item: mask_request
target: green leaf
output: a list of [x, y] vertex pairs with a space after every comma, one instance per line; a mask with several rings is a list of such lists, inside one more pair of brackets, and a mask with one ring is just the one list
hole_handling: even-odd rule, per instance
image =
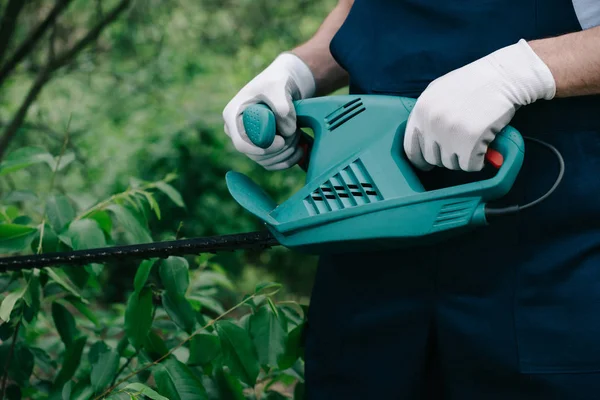
[[144, 288], [139, 293], [135, 292], [130, 295], [125, 312], [125, 330], [130, 342], [136, 349], [141, 347], [146, 339], [152, 323], [152, 312], [153, 308], [152, 301], [152, 291], [148, 288]]
[[215, 372], [214, 377], [217, 388], [217, 392], [213, 398], [220, 400], [245, 400], [243, 388], [239, 380], [230, 373], [226, 371], [221, 368], [217, 368]]
[[200, 278], [194, 285], [195, 288], [200, 288], [221, 287], [225, 289], [233, 291], [236, 289], [235, 286], [227, 276], [222, 273], [204, 270], [199, 274]]
[[67, 348], [68, 348], [79, 335], [75, 322], [73, 315], [61, 304], [57, 302], [53, 302], [51, 310], [52, 310], [52, 316], [53, 320], [61, 339]]
[[209, 363], [219, 355], [221, 351], [221, 347], [219, 337], [215, 335], [202, 333], [194, 336], [190, 341], [190, 347], [188, 365], [195, 366], [202, 366]]
[[143, 346], [146, 353], [150, 359], [154, 361], [162, 357], [168, 353], [168, 349], [165, 343], [161, 337], [154, 331], [150, 331]]
[[189, 285], [189, 266], [187, 260], [184, 258], [171, 256], [164, 260], [163, 261], [160, 266], [159, 273], [163, 284], [165, 288], [169, 293], [174, 294], [185, 295]]
[[[59, 238], [58, 236], [47, 222], [44, 224], [44, 228], [42, 242], [42, 248], [41, 246], [42, 253], [47, 253], [52, 252], [59, 251]], [[31, 249], [33, 253], [37, 253], [39, 248], [40, 240], [40, 235], [42, 234], [41, 227], [38, 227], [38, 231], [35, 235], [31, 243]]]
[[97, 315], [86, 305], [78, 298], [74, 296], [65, 296], [65, 300], [72, 304], [75, 308], [91, 322], [97, 327], [100, 325], [99, 320]]
[[169, 316], [178, 326], [189, 334], [192, 334], [195, 329], [196, 321], [194, 311], [191, 305], [185, 297], [165, 291], [162, 294], [162, 303], [164, 308]]
[[95, 343], [91, 346], [89, 351], [88, 354], [88, 360], [91, 365], [93, 365], [97, 363], [101, 355], [106, 352], [110, 351], [110, 348], [104, 341], [100, 340]]
[[41, 288], [39, 276], [40, 272], [38, 269], [35, 269], [29, 278], [26, 292], [23, 297], [24, 300], [27, 306], [24, 312], [25, 318], [27, 322], [31, 322], [38, 312], [40, 308]]
[[288, 332], [295, 327], [303, 322], [305, 318], [303, 311], [300, 305], [296, 303], [289, 303], [287, 304], [278, 304], [277, 307], [279, 313], [285, 315], [286, 324]]
[[144, 286], [148, 278], [152, 268], [156, 260], [157, 259], [146, 260], [142, 261], [136, 272], [134, 280], [134, 288], [135, 292], [139, 293]]
[[[26, 386], [33, 371], [34, 363], [34, 358], [33, 354], [28, 347], [18, 341], [14, 348], [9, 367], [8, 374], [11, 379], [16, 382], [19, 386], [24, 387]], [[6, 343], [0, 346], [0, 362], [3, 372], [10, 350], [11, 344]]]
[[86, 336], [81, 336], [75, 339], [71, 345], [66, 347], [66, 350], [64, 355], [62, 367], [54, 382], [55, 387], [61, 387], [72, 378], [80, 364], [81, 358], [86, 341]]
[[73, 383], [74, 382], [70, 381], [63, 386], [62, 393], [62, 399], [65, 400], [69, 400], [72, 398], [71, 395]]
[[5, 322], [10, 320], [10, 316], [18, 300], [22, 298], [25, 294], [27, 289], [27, 285], [18, 290], [7, 295], [2, 302], [0, 306], [0, 319]]
[[279, 369], [284, 370], [290, 368], [303, 353], [302, 344], [302, 338], [303, 332], [305, 328], [305, 321], [291, 330], [286, 339], [285, 344], [285, 351], [279, 355], [278, 361], [278, 365]]
[[[71, 381], [67, 382], [66, 386], [70, 384], [70, 392], [66, 398], [68, 400], [89, 400], [93, 398], [94, 393], [90, 383], [89, 372], [86, 376], [80, 377], [77, 382]], [[63, 400], [64, 398], [64, 391], [63, 393]], [[53, 400], [56, 398], [51, 398]]]
[[126, 240], [130, 243], [135, 244], [152, 242], [152, 239], [147, 228], [143, 226], [140, 222], [130, 210], [118, 204], [111, 204], [106, 208], [114, 214], [119, 223], [125, 231]]
[[73, 221], [69, 226], [66, 234], [70, 239], [74, 250], [82, 250], [105, 247], [106, 243], [105, 237], [103, 232], [96, 221], [91, 219], [80, 219], [82, 220]]
[[17, 207], [13, 205], [8, 205], [10, 206], [4, 206], [0, 207], [0, 221], [2, 222], [6, 222], [10, 223], [11, 222], [15, 219], [19, 217], [20, 213], [18, 208]]
[[19, 252], [29, 247], [36, 234], [37, 229], [29, 226], [14, 224], [0, 224], [0, 253]]
[[215, 298], [204, 296], [190, 296], [189, 299], [198, 302], [198, 304], [205, 308], [210, 310], [219, 315], [224, 314], [225, 310], [221, 304]]
[[185, 208], [185, 205], [181, 195], [175, 188], [166, 182], [161, 181], [156, 183], [156, 187], [170, 198], [171, 201], [180, 207]]
[[186, 365], [174, 358], [169, 358], [155, 367], [153, 372], [159, 393], [171, 400], [209, 400], [205, 389], [201, 382]]
[[65, 226], [75, 218], [75, 211], [66, 196], [62, 195], [53, 195], [48, 198], [46, 205], [46, 215], [50, 224], [55, 232], [60, 233]]
[[131, 383], [123, 388], [122, 390], [127, 392], [137, 398], [138, 395], [143, 395], [153, 400], [169, 400], [169, 399], [161, 395], [152, 389], [145, 385], [141, 383]]
[[279, 318], [270, 307], [265, 306], [258, 309], [250, 318], [249, 323], [250, 333], [257, 352], [259, 362], [263, 365], [267, 365], [271, 367], [277, 367], [279, 358], [285, 353], [286, 339], [286, 333], [282, 324]]
[[225, 364], [229, 367], [232, 373], [245, 383], [251, 386], [255, 385], [260, 368], [259, 362], [251, 339], [246, 331], [232, 322], [227, 320], [222, 320], [215, 323], [215, 328], [220, 339]]
[[89, 304], [89, 301], [86, 300], [75, 286], [76, 285], [72, 284], [62, 269], [58, 269], [56, 270], [48, 267], [44, 269], [44, 270], [51, 279], [73, 295], [78, 299], [85, 304]]
[[47, 163], [51, 168], [55, 163], [54, 157], [45, 150], [41, 148], [33, 147], [22, 147], [10, 153], [0, 165], [0, 176], [20, 170], [39, 163]]
[[34, 356], [35, 360], [36, 360], [35, 364], [41, 369], [45, 371], [48, 371], [56, 367], [56, 362], [50, 358], [50, 356], [43, 349], [36, 347], [30, 347], [30, 350]]
[[107, 387], [116, 373], [119, 366], [119, 361], [120, 357], [117, 351], [110, 349], [111, 350], [101, 353], [97, 362], [92, 366], [91, 377], [91, 382], [95, 392], [98, 393]]
[[37, 194], [29, 190], [16, 190], [10, 192], [6, 194], [6, 196], [2, 199], [3, 203], [32, 203], [38, 200]]
[[151, 208], [155, 213], [156, 216], [160, 221], [161, 217], [160, 208], [154, 197], [153, 197], [151, 193], [147, 192], [142, 192], [149, 204]]
[[[61, 171], [65, 168], [75, 160], [75, 154], [71, 151], [69, 151], [62, 155], [60, 159], [60, 163], [59, 164], [58, 155], [55, 159], [54, 166], [53, 166], [49, 164], [54, 171], [55, 167], [57, 171]], [[58, 167], [55, 165], [58, 164]]]
[[138, 398], [134, 397], [129, 394], [125, 392], [120, 391], [116, 391], [109, 395], [105, 400], [138, 400]]
[[104, 231], [106, 235], [110, 237], [112, 230], [112, 220], [110, 216], [106, 211], [102, 210], [98, 210], [86, 216], [87, 219], [91, 219], [95, 220], [100, 228]]
[[256, 286], [255, 291], [255, 295], [258, 296], [272, 296], [281, 290], [282, 286], [282, 285], [278, 283], [268, 282], [264, 282], [266, 283], [261, 283]]

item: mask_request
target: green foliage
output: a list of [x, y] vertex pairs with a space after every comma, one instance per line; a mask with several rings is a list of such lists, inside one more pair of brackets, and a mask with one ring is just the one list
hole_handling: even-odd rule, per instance
[[[29, 110], [0, 166], [0, 251], [3, 255], [47, 252], [256, 230], [261, 225], [234, 202], [224, 185], [224, 174], [232, 169], [248, 174], [278, 200], [284, 199], [303, 183], [304, 174], [297, 169], [269, 173], [235, 151], [223, 130], [221, 111], [234, 94], [281, 52], [296, 46], [313, 34], [336, 1], [303, 0], [299, 2], [187, 0], [168, 2], [157, 0], [137, 0], [72, 61], [54, 73]], [[295, 303], [308, 300], [316, 259], [278, 248], [264, 252], [248, 252], [91, 265], [0, 274], [0, 376], [6, 368], [8, 397], [38, 399], [149, 398], [266, 399], [303, 397], [302, 331], [305, 323], [304, 309]], [[49, 31], [3, 83], [0, 99], [0, 128], [5, 130], [48, 57]], [[57, 54], [68, 49], [120, 0], [98, 1], [73, 0], [52, 29]], [[23, 7], [7, 57], [44, 17], [53, 5], [34, 0]]]
[[[303, 361], [300, 338], [305, 318], [300, 306], [287, 300], [277, 301], [284, 287], [275, 281], [258, 282], [250, 293], [241, 291], [214, 254], [186, 258], [175, 256], [123, 264], [89, 265], [80, 267], [36, 269], [0, 275], [3, 295], [0, 305], [0, 365], [9, 366], [1, 373], [6, 375], [10, 396], [17, 389], [21, 397], [34, 399], [115, 399], [126, 398], [175, 399], [255, 399], [292, 398], [303, 385], [302, 369]], [[135, 180], [123, 191], [83, 207], [67, 193], [60, 192], [53, 186], [15, 205], [3, 205], [3, 222], [0, 226], [0, 242], [7, 243], [5, 253], [37, 253], [93, 248], [124, 243], [139, 243], [153, 239], [151, 226], [157, 222], [165, 203], [170, 202], [180, 207], [180, 194], [168, 182], [176, 177], [169, 175], [164, 179], [154, 182]], [[132, 270], [122, 301], [103, 302], [103, 290], [123, 268]], [[48, 154], [41, 158], [57, 160], [54, 164], [44, 163], [48, 181], [60, 183], [59, 158]], [[157, 192], [168, 194], [159, 200], [153, 200]], [[13, 162], [19, 163], [19, 157], [11, 155]], [[32, 163], [22, 169], [36, 168]]]

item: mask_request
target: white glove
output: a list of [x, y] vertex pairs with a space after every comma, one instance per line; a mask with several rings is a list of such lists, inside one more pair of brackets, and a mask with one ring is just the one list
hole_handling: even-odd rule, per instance
[[[296, 125], [296, 113], [292, 101], [312, 97], [315, 92], [315, 80], [309, 67], [296, 55], [287, 52], [281, 54], [263, 71], [242, 88], [232, 100], [228, 103], [223, 112], [224, 126], [225, 133], [230, 137], [235, 148], [268, 170], [279, 170], [288, 168], [296, 164], [303, 155], [302, 149], [297, 146], [299, 137]], [[277, 130], [274, 142], [266, 150], [256, 146], [249, 140], [242, 123], [242, 113], [247, 106], [256, 103], [264, 103], [274, 112]]]
[[408, 158], [420, 170], [429, 170], [435, 166], [456, 170], [477, 171], [483, 169], [486, 150], [499, 131], [509, 124], [518, 108], [541, 99], [553, 99], [556, 91], [555, 81], [551, 72], [547, 66], [536, 54], [524, 39], [514, 44], [500, 49], [484, 57], [453, 71], [431, 82], [418, 99], [408, 119], [404, 139], [404, 148]]

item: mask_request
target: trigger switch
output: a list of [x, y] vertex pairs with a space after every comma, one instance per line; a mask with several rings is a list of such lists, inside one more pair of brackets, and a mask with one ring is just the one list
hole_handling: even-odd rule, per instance
[[485, 156], [485, 160], [490, 164], [497, 169], [499, 169], [502, 165], [504, 160], [502, 154], [496, 150], [492, 148], [488, 149]]

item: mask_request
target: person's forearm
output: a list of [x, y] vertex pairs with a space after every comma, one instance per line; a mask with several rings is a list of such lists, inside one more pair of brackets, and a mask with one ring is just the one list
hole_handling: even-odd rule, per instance
[[556, 97], [567, 97], [596, 94], [600, 94], [600, 26], [586, 30], [555, 37], [530, 41], [529, 44], [539, 57], [546, 63], [553, 75], [556, 83]]
[[326, 18], [323, 23], [313, 37], [308, 41], [292, 50], [292, 52], [303, 60], [310, 68], [315, 78], [316, 84], [316, 95], [325, 95], [345, 86], [348, 82], [348, 75], [336, 62], [330, 52], [329, 47], [331, 40], [345, 20], [354, 0], [340, 0], [337, 5]]

